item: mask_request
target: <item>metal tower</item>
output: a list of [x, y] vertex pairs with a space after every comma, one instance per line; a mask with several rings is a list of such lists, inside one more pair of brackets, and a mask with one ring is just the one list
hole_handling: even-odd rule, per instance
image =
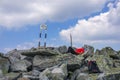
[[40, 49], [41, 45], [42, 32], [44, 32], [44, 48], [46, 48], [46, 44], [47, 34], [47, 25], [43, 24], [39, 26], [41, 27], [40, 28], [39, 41], [38, 46]]

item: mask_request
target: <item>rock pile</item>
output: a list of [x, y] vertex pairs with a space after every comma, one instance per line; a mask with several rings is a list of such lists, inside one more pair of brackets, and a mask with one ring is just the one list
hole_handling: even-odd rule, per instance
[[[65, 46], [61, 46], [57, 48], [52, 47], [44, 48], [32, 48], [29, 50], [19, 50], [15, 49], [11, 51], [6, 54], [0, 53], [0, 80], [120, 80], [120, 51], [116, 51], [109, 47], [106, 47], [100, 50], [97, 49], [94, 53], [94, 47], [88, 45], [84, 45], [83, 48], [85, 49], [85, 53], [81, 55], [75, 55], [70, 53], [66, 53], [67, 51], [67, 47]], [[97, 64], [99, 69], [102, 72], [98, 73], [91, 73], [89, 72], [88, 61], [96, 61]]]

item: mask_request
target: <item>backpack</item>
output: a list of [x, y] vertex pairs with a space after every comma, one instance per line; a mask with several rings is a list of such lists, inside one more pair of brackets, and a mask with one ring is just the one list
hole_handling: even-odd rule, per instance
[[100, 71], [96, 62], [97, 61], [88, 61], [87, 64], [89, 73], [100, 73], [102, 71]]

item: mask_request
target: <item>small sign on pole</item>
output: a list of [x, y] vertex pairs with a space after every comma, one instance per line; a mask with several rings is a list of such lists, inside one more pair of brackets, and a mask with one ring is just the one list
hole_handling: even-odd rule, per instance
[[47, 25], [43, 24], [40, 26], [40, 30], [47, 30]]

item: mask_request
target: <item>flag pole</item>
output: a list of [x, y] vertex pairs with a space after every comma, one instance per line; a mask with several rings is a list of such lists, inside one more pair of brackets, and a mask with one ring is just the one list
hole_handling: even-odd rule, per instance
[[72, 36], [70, 32], [70, 45], [72, 48]]

